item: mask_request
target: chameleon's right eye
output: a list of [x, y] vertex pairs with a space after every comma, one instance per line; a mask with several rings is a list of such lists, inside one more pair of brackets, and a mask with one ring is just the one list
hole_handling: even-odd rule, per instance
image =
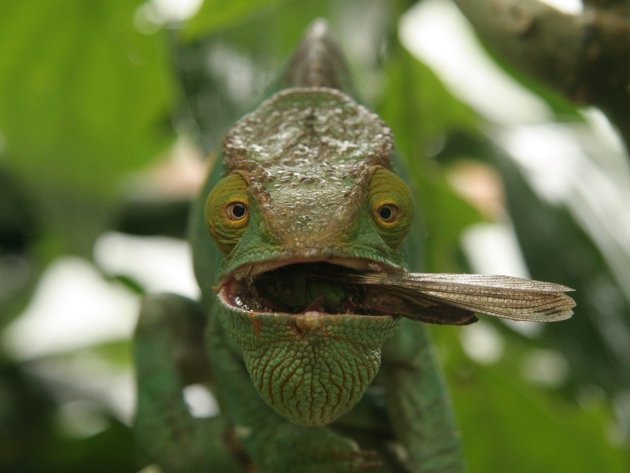
[[207, 198], [205, 206], [205, 218], [211, 235], [222, 252], [229, 253], [239, 240], [245, 231], [249, 222], [249, 195], [247, 191], [248, 185], [245, 179], [239, 173], [232, 173], [219, 181]]

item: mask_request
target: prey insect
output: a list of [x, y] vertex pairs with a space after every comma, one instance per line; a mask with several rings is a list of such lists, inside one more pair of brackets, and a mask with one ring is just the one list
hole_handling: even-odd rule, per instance
[[352, 292], [362, 291], [364, 308], [371, 312], [388, 311], [395, 315], [430, 323], [462, 325], [476, 321], [475, 313], [519, 321], [548, 322], [564, 320], [572, 316], [575, 303], [567, 293], [573, 290], [565, 285], [499, 275], [422, 273], [398, 272], [385, 272], [327, 271], [325, 265], [310, 276], [315, 279], [336, 281], [346, 286], [355, 288]]

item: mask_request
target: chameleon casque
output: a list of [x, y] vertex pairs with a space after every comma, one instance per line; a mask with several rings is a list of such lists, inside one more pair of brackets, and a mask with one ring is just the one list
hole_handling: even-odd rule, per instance
[[[196, 275], [203, 292], [199, 303], [172, 294], [146, 297], [136, 331], [134, 346], [138, 400], [135, 427], [138, 441], [148, 458], [166, 472], [350, 473], [355, 472], [465, 472], [456, 427], [422, 322], [465, 324], [476, 321], [475, 312], [518, 320], [552, 321], [568, 318], [574, 305], [564, 286], [501, 276], [410, 273], [405, 269], [404, 241], [412, 222], [413, 198], [405, 183], [392, 171], [393, 141], [391, 132], [379, 118], [346, 94], [351, 90], [344, 63], [322, 20], [312, 24], [288, 65], [282, 88], [234, 125], [223, 140], [223, 166], [216, 165], [192, 210], [190, 229]], [[182, 388], [193, 383], [207, 383], [218, 401], [220, 412], [215, 418], [192, 418], [182, 397]]]

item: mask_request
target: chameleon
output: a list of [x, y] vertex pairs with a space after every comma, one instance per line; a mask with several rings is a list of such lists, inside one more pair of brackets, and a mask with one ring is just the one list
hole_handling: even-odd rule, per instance
[[[289, 62], [278, 90], [228, 130], [223, 143], [222, 164], [213, 168], [191, 211], [190, 236], [195, 273], [203, 294], [198, 302], [173, 294], [149, 295], [143, 301], [133, 345], [137, 385], [137, 405], [134, 424], [137, 441], [147, 458], [166, 472], [348, 473], [365, 471], [377, 473], [459, 473], [465, 471], [459, 436], [441, 375], [433, 355], [425, 323], [464, 325], [476, 321], [476, 313], [517, 320], [554, 321], [571, 317], [574, 304], [563, 285], [503, 276], [464, 274], [411, 273], [406, 267], [406, 238], [413, 220], [414, 206], [412, 193], [395, 171], [393, 134], [378, 116], [352, 98], [352, 88], [345, 63], [325, 21], [313, 22]], [[190, 384], [207, 385], [217, 400], [220, 413], [210, 418], [192, 417], [181, 393]]]

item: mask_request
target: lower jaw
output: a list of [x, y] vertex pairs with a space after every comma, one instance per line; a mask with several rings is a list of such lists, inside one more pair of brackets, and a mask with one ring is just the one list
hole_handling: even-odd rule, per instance
[[232, 309], [222, 304], [221, 322], [229, 334], [241, 347], [246, 367], [253, 383], [263, 400], [279, 414], [296, 424], [308, 426], [319, 426], [329, 424], [356, 405], [377, 372], [381, 361], [381, 349], [385, 341], [398, 324], [398, 319], [390, 316], [337, 315], [314, 312], [299, 314], [256, 313]]

